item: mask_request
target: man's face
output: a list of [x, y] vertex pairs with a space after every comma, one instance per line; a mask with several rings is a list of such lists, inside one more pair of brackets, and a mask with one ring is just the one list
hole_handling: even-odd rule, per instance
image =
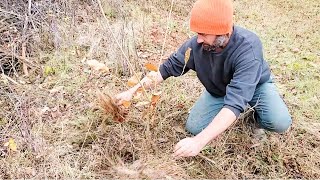
[[201, 43], [211, 46], [215, 45], [214, 44], [214, 42], [216, 38], [216, 35], [206, 34], [202, 33], [198, 33], [198, 36], [197, 41], [199, 44]]
[[217, 37], [216, 35], [206, 34], [202, 33], [198, 33], [197, 42], [197, 43], [202, 44], [203, 49], [207, 51], [215, 50], [216, 46], [215, 48], [215, 41]]
[[228, 34], [224, 35], [212, 35], [208, 34], [198, 33], [197, 42], [200, 44], [202, 44], [203, 49], [207, 51], [221, 51], [228, 42], [229, 38], [229, 36]]

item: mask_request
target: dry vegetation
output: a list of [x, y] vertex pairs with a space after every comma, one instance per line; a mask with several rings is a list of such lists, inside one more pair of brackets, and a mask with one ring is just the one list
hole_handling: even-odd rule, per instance
[[[172, 147], [181, 139], [189, 135], [183, 130], [188, 111], [202, 91], [202, 87], [193, 72], [179, 78], [170, 78], [154, 91], [162, 90], [162, 96], [155, 109], [150, 112], [143, 107], [131, 107], [123, 123], [116, 122], [97, 108], [98, 100], [97, 92], [114, 95], [128, 88], [126, 82], [134, 73], [130, 67], [132, 63], [135, 72], [146, 72], [143, 66], [146, 62], [159, 63], [166, 30], [168, 26], [168, 35], [164, 50], [164, 57], [168, 56], [185, 40], [192, 35], [188, 28], [189, 11], [193, 2], [187, 1], [174, 2], [171, 18], [167, 22], [171, 1], [123, 0], [102, 0], [102, 6], [112, 31], [101, 14], [97, 1], [37, 1], [0, 1], [0, 94], [0, 179], [35, 178], [39, 179], [50, 178], [145, 178], [149, 179], [166, 178], [320, 178], [320, 94], [317, 88], [320, 87], [320, 64], [319, 3], [315, 0], [305, 1], [265, 0], [261, 1], [247, 0], [235, 1], [236, 10], [235, 15], [236, 24], [246, 27], [256, 32], [263, 39], [265, 55], [270, 64], [280, 90], [293, 116], [294, 123], [290, 131], [282, 135], [268, 133], [268, 141], [258, 144], [251, 139], [250, 112], [244, 113], [235, 125], [204, 149], [200, 156], [178, 160], [171, 159]], [[105, 63], [110, 69], [109, 73], [93, 71], [85, 62], [93, 59]], [[17, 146], [17, 152], [4, 145], [11, 137]], [[124, 51], [124, 55], [112, 37], [112, 32]]]

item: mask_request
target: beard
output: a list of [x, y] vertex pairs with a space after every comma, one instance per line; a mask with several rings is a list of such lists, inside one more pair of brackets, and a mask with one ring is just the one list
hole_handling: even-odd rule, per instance
[[225, 35], [220, 35], [222, 36], [217, 36], [214, 42], [213, 41], [213, 45], [208, 44], [206, 43], [202, 43], [202, 46], [205, 51], [214, 51], [219, 48], [222, 49], [223, 49], [225, 44], [228, 39], [229, 38]]
[[204, 43], [203, 42], [202, 46], [205, 51], [215, 51], [216, 50], [216, 46], [211, 45]]

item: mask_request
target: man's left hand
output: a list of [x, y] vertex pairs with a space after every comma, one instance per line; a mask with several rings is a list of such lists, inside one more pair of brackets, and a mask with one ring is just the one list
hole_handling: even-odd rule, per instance
[[183, 157], [196, 156], [201, 151], [204, 146], [205, 145], [203, 145], [193, 137], [189, 137], [184, 139], [183, 139], [179, 141], [176, 145], [174, 149], [174, 153], [173, 155], [178, 158]]

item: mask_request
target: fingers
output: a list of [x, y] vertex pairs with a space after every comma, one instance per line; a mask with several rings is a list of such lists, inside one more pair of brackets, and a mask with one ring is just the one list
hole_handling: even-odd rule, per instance
[[192, 148], [189, 147], [187, 139], [184, 139], [182, 140], [178, 143], [177, 144], [174, 148], [174, 152], [173, 156], [177, 158], [189, 156], [189, 155], [192, 151]]
[[192, 154], [192, 150], [191, 150], [188, 148], [180, 148], [179, 150], [174, 153], [174, 157], [179, 158], [183, 157], [187, 157], [191, 155]]

